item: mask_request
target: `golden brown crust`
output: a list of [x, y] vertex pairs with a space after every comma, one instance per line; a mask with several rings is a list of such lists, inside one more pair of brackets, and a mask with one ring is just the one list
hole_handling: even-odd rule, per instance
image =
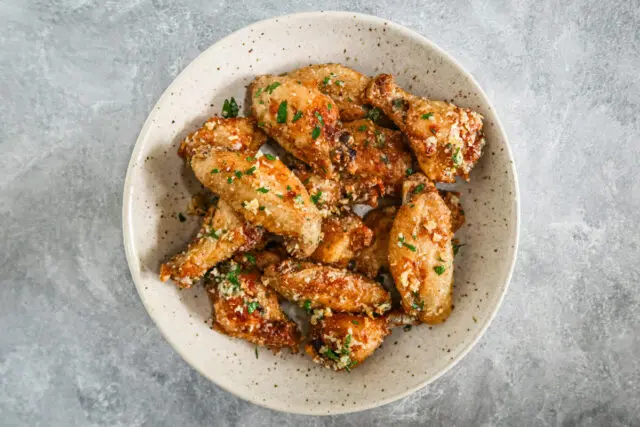
[[404, 144], [401, 132], [388, 129], [378, 126], [369, 120], [363, 119], [343, 124], [343, 133], [339, 139], [340, 144], [343, 154], [341, 162], [346, 173], [363, 182], [369, 182], [368, 187], [376, 187], [381, 189], [380, 196], [389, 195], [393, 196], [399, 192], [403, 180], [412, 166], [412, 159], [408, 147]]
[[189, 160], [198, 148], [204, 146], [232, 151], [240, 151], [247, 152], [247, 155], [254, 155], [262, 145], [266, 142], [267, 138], [265, 134], [257, 127], [256, 121], [252, 118], [223, 118], [214, 116], [207, 120], [200, 129], [187, 136], [180, 146], [178, 152], [179, 155]]
[[481, 151], [485, 142], [482, 130], [482, 116], [474, 111], [441, 101], [434, 101], [418, 97], [406, 92], [396, 85], [392, 76], [387, 74], [381, 74], [373, 79], [366, 91], [366, 101], [379, 108], [404, 132], [416, 156], [422, 170], [429, 179], [441, 182], [455, 182], [456, 174], [468, 181], [470, 171], [481, 156]]
[[373, 279], [376, 278], [381, 270], [385, 271], [389, 270], [388, 254], [389, 242], [389, 235], [398, 207], [396, 206], [388, 206], [369, 211], [364, 218], [364, 223], [374, 232], [374, 239], [371, 246], [363, 249], [355, 258], [355, 270]]
[[290, 348], [295, 354], [299, 350], [300, 334], [297, 325], [287, 317], [280, 307], [276, 293], [267, 288], [261, 283], [259, 274], [255, 272], [241, 273], [238, 264], [231, 263], [220, 270], [215, 269], [208, 280], [207, 290], [213, 309], [213, 329], [228, 336], [243, 339], [257, 345], [267, 347], [275, 352], [283, 348]]
[[163, 282], [171, 278], [177, 286], [188, 288], [195, 282], [202, 278], [207, 271], [218, 263], [229, 258], [236, 252], [242, 250], [249, 250], [261, 241], [263, 237], [263, 230], [244, 221], [223, 201], [219, 201], [217, 208], [210, 206], [202, 222], [202, 226], [196, 237], [188, 246], [186, 250], [176, 255], [160, 267], [160, 278]]
[[210, 150], [206, 148], [197, 149], [191, 160], [191, 166], [196, 176], [202, 184], [217, 194], [248, 221], [253, 224], [262, 226], [269, 231], [287, 238], [287, 248], [292, 255], [299, 257], [308, 257], [316, 248], [320, 239], [322, 218], [303, 185], [289, 169], [278, 159], [272, 156], [262, 156], [255, 158], [240, 152]]
[[364, 312], [371, 315], [374, 313], [381, 314], [391, 308], [391, 299], [389, 293], [377, 283], [357, 274], [352, 273], [345, 270], [308, 262], [298, 262], [291, 259], [278, 264], [267, 267], [264, 273], [263, 281], [285, 298], [307, 309], [322, 308], [326, 307], [336, 311], [345, 312]]
[[310, 88], [319, 90], [324, 94], [328, 95], [333, 100], [339, 111], [341, 120], [346, 122], [366, 117], [367, 110], [364, 105], [364, 92], [370, 81], [369, 77], [343, 65], [332, 63], [321, 64], [305, 67], [289, 72], [287, 76]]
[[372, 318], [367, 316], [342, 313], [331, 313], [331, 316], [325, 316], [310, 326], [309, 341], [305, 349], [315, 362], [332, 369], [349, 371], [364, 362], [382, 344], [383, 340], [390, 333], [386, 317]]
[[373, 232], [363, 223], [361, 218], [353, 213], [346, 213], [340, 216], [334, 216], [324, 219], [322, 226], [322, 231], [323, 237], [321, 242], [318, 247], [311, 256], [312, 260], [337, 267], [345, 268], [359, 251], [371, 245], [373, 238]]
[[302, 161], [310, 165], [318, 175], [330, 178], [337, 174], [331, 158], [335, 145], [335, 136], [338, 126], [338, 109], [334, 107], [332, 99], [323, 94], [319, 90], [307, 87], [288, 77], [265, 75], [256, 78], [249, 88], [252, 101], [252, 114], [264, 132], [274, 139], [286, 150]]
[[452, 309], [453, 267], [453, 257], [451, 223], [451, 214], [434, 185], [430, 182], [429, 185], [419, 184], [406, 197], [407, 201], [399, 210], [395, 218], [389, 237], [389, 260], [391, 273], [402, 299], [402, 305], [406, 313], [417, 317], [423, 322], [431, 324], [440, 323], [447, 319]]
[[465, 214], [460, 201], [461, 193], [453, 191], [448, 191], [440, 190], [440, 194], [448, 207], [451, 213], [452, 231], [454, 233], [458, 230], [464, 225], [465, 221]]

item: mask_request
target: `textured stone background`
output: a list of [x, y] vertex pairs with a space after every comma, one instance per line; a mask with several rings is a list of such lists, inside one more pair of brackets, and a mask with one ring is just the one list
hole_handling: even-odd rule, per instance
[[[149, 1], [111, 2], [79, 0], [39, 1], [3, 0], [0, 11], [0, 425], [364, 425], [564, 425], [605, 426], [640, 425], [640, 272], [639, 261], [640, 161], [640, 1], [513, 2], [480, 0], [443, 2], [389, 1], [374, 7], [368, 1]], [[142, 306], [127, 270], [121, 236], [121, 201], [125, 170], [136, 136], [152, 105], [178, 72], [206, 47], [230, 32], [262, 18], [315, 9], [353, 10], [382, 16], [419, 31], [448, 51], [475, 75], [494, 102], [512, 142], [519, 172], [523, 217], [519, 258], [511, 288], [495, 321], [477, 347], [458, 366], [434, 384], [404, 400], [368, 412], [337, 417], [309, 418], [278, 413], [246, 403], [223, 391], [188, 367], [163, 339]]]

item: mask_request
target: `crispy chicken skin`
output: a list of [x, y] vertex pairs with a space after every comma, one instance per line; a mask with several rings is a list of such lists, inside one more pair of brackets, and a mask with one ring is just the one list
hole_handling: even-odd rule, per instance
[[308, 257], [316, 248], [320, 240], [322, 218], [304, 187], [291, 171], [278, 159], [272, 156], [251, 157], [242, 152], [235, 152], [220, 150], [213, 150], [208, 147], [200, 147], [191, 158], [191, 167], [200, 182], [223, 199], [236, 211], [252, 224], [263, 226], [267, 231], [284, 236], [287, 240], [287, 250], [296, 257]]
[[327, 218], [323, 221], [322, 228], [323, 239], [317, 248], [311, 256], [312, 260], [337, 267], [345, 268], [359, 251], [371, 245], [373, 238], [373, 231], [367, 227], [359, 216], [353, 213], [346, 213], [340, 216], [334, 216]]
[[255, 154], [258, 150], [266, 141], [267, 137], [257, 126], [256, 121], [252, 118], [223, 118], [214, 116], [207, 120], [203, 126], [195, 132], [187, 136], [180, 146], [178, 152], [179, 155], [189, 160], [197, 148], [202, 146], [207, 145], [213, 148], [224, 149], [230, 151], [242, 151], [251, 154]]
[[[417, 173], [405, 181], [406, 194], [404, 198], [405, 202], [397, 212], [389, 237], [389, 257], [390, 269], [401, 298], [402, 305], [406, 313], [419, 318], [422, 322], [432, 324], [440, 323], [447, 319], [452, 309], [453, 263], [451, 216], [449, 209], [433, 184], [427, 181]], [[410, 187], [412, 182], [418, 183], [414, 188]]]
[[275, 352], [283, 348], [289, 348], [295, 353], [299, 350], [300, 335], [297, 325], [287, 317], [279, 305], [277, 294], [263, 285], [257, 272], [242, 273], [238, 264], [231, 262], [218, 269], [212, 270], [207, 279], [207, 290], [213, 309], [213, 329], [223, 334], [233, 337], [243, 339], [257, 345], [267, 347]]
[[309, 339], [305, 349], [315, 362], [335, 370], [350, 370], [363, 362], [382, 344], [384, 338], [390, 334], [386, 317], [371, 318], [365, 315], [341, 313], [332, 313], [323, 317], [310, 326]]
[[457, 175], [468, 181], [470, 171], [481, 156], [481, 151], [485, 142], [482, 130], [483, 116], [469, 109], [461, 108], [447, 102], [427, 100], [406, 92], [396, 85], [392, 76], [387, 74], [381, 74], [373, 79], [366, 91], [366, 101], [379, 108], [404, 132], [415, 154], [421, 169], [429, 179], [440, 182], [454, 183]]
[[391, 299], [389, 293], [377, 283], [357, 274], [352, 273], [345, 270], [308, 262], [298, 262], [294, 260], [287, 260], [279, 264], [267, 267], [264, 273], [263, 282], [275, 290], [285, 298], [309, 310], [316, 308], [326, 308], [341, 312], [363, 312], [370, 315], [383, 313], [391, 308]]
[[184, 252], [178, 254], [162, 265], [160, 269], [160, 278], [163, 282], [171, 278], [179, 287], [188, 288], [196, 281], [202, 278], [207, 271], [218, 263], [231, 257], [238, 250], [249, 250], [261, 241], [263, 237], [263, 230], [244, 221], [221, 199], [216, 207], [210, 207], [202, 221], [202, 227], [195, 238]]
[[307, 190], [323, 217], [327, 217], [339, 213], [339, 207], [344, 204], [343, 199], [341, 185], [336, 181], [325, 178], [313, 173], [307, 165], [302, 166], [298, 165], [292, 169], [293, 173], [299, 178]]
[[283, 247], [278, 247], [276, 248], [259, 250], [240, 253], [237, 254], [232, 258], [246, 270], [256, 269], [262, 272], [270, 265], [277, 264], [288, 258], [288, 255]]
[[251, 113], [263, 130], [286, 150], [302, 161], [312, 166], [315, 172], [324, 177], [334, 177], [337, 171], [331, 160], [335, 145], [335, 135], [338, 125], [338, 110], [333, 100], [316, 89], [307, 87], [288, 77], [265, 75], [256, 78], [249, 88], [252, 101]]
[[440, 194], [451, 213], [452, 232], [454, 233], [458, 230], [464, 225], [465, 221], [465, 214], [460, 201], [461, 193], [453, 191], [448, 191], [440, 190]]
[[350, 121], [359, 119], [365, 117], [367, 113], [363, 97], [365, 90], [370, 82], [370, 78], [352, 69], [339, 64], [330, 63], [314, 65], [297, 69], [287, 74], [287, 76], [310, 88], [319, 90], [330, 97], [338, 108], [340, 113], [340, 117], [342, 121]]
[[396, 206], [388, 206], [369, 211], [365, 216], [364, 224], [374, 232], [374, 239], [370, 247], [362, 249], [355, 259], [355, 270], [373, 279], [377, 277], [378, 273], [382, 270], [389, 271], [388, 255], [389, 251], [389, 235], [398, 207]]
[[366, 119], [343, 123], [343, 130], [349, 134], [348, 138], [339, 137], [339, 141], [345, 148], [348, 155], [342, 162], [345, 172], [359, 180], [371, 182], [370, 187], [377, 186], [382, 190], [380, 196], [398, 194], [403, 180], [412, 166], [412, 158], [408, 147], [404, 144], [401, 132], [381, 127]]

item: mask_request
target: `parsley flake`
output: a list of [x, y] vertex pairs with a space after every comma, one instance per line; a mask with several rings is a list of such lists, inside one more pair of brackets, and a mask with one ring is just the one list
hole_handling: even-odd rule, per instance
[[271, 154], [265, 154], [265, 156], [268, 160], [272, 161], [276, 160], [276, 157]]
[[433, 113], [430, 112], [430, 113], [423, 114], [421, 117], [421, 119], [426, 120], [430, 119], [431, 117], [432, 119]]
[[311, 312], [311, 300], [308, 299], [304, 301], [303, 307], [308, 314], [312, 313]]
[[436, 265], [433, 269], [437, 275], [442, 275], [445, 271], [446, 270], [445, 266], [441, 265], [437, 266]]
[[287, 119], [287, 101], [285, 100], [280, 103], [277, 113], [277, 119], [276, 117], [277, 123], [283, 124], [286, 123]]
[[246, 302], [248, 314], [251, 314], [259, 308], [260, 308], [260, 304], [256, 301]]
[[311, 134], [312, 139], [316, 139], [320, 136], [321, 130], [322, 129], [318, 126], [315, 126]]
[[223, 118], [230, 118], [237, 117], [239, 110], [239, 108], [234, 98], [232, 97], [229, 99], [225, 99], [222, 110], [222, 114], [221, 114]]
[[302, 118], [303, 114], [301, 111], [297, 111], [294, 115], [292, 121], [292, 123], [295, 122], [301, 118]]
[[265, 194], [269, 192], [269, 189], [264, 187], [261, 187], [256, 190], [257, 191], [261, 193]]
[[272, 93], [275, 89], [281, 85], [279, 82], [274, 82], [266, 87], [265, 90], [268, 94], [272, 94]]
[[360, 131], [366, 131], [368, 129], [366, 125], [362, 125], [358, 127], [357, 130]]
[[186, 221], [186, 217], [181, 213], [179, 213], [178, 216], [178, 218], [180, 222], [184, 222]]
[[319, 205], [317, 204], [321, 201], [322, 193], [323, 195], [322, 191], [318, 191], [315, 195], [311, 195], [311, 199], [315, 205]]

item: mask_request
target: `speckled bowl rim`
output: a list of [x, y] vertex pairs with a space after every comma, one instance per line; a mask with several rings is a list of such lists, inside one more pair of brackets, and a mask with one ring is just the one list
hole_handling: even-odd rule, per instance
[[[320, 11], [289, 14], [259, 21], [240, 29], [219, 40], [197, 56], [170, 84], [150, 111], [152, 112], [167, 99], [180, 77], [190, 69], [198, 66], [205, 56], [206, 52], [240, 32], [266, 24], [281, 23], [288, 20], [300, 18], [313, 18], [319, 16], [334, 16], [338, 18], [355, 18], [361, 22], [379, 25], [386, 25], [405, 36], [430, 47], [448, 60], [475, 86], [485, 102], [495, 113], [495, 121], [508, 154], [513, 180], [513, 188], [515, 208], [515, 222], [512, 257], [502, 292], [492, 312], [473, 340], [451, 362], [430, 378], [419, 384], [395, 395], [369, 402], [362, 402], [354, 407], [334, 410], [328, 415], [332, 415], [357, 412], [375, 408], [401, 399], [423, 388], [440, 378], [464, 358], [483, 336], [499, 310], [509, 287], [516, 261], [520, 234], [520, 199], [517, 172], [513, 155], [505, 130], [491, 101], [475, 78], [468, 72], [448, 53], [430, 40], [416, 32], [392, 21], [366, 14], [343, 11]], [[123, 209], [122, 213], [125, 254], [131, 275], [139, 295], [147, 312], [152, 313], [143, 292], [140, 275], [133, 269], [134, 252], [130, 217], [133, 189], [131, 183], [134, 164], [142, 148], [142, 141], [152, 124], [150, 113], [145, 122], [136, 141], [127, 170], [123, 192]], [[267, 405], [250, 395], [233, 391], [222, 385], [199, 369], [190, 357], [189, 353], [179, 348], [165, 331], [159, 326], [154, 314], [149, 314], [163, 336], [185, 361], [198, 372], [224, 390], [245, 400], [260, 406], [279, 411], [305, 415], [319, 415], [308, 411], [277, 408]]]

